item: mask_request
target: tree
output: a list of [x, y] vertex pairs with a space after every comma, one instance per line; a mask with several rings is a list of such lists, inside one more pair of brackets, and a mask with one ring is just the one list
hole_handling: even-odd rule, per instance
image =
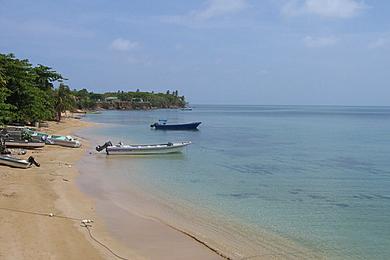
[[6, 88], [4, 86], [0, 85], [0, 125], [3, 123], [7, 123], [12, 121], [15, 117], [15, 112], [14, 114], [15, 108], [15, 107], [11, 105], [6, 103], [5, 101], [7, 97], [10, 93], [10, 91]]
[[75, 103], [75, 101], [74, 97], [71, 92], [70, 88], [66, 85], [62, 83], [61, 83], [57, 90], [56, 89], [54, 97], [55, 103], [55, 109], [57, 117], [56, 116], [57, 121], [61, 121], [61, 113], [73, 108]]
[[58, 81], [62, 82], [64, 79], [61, 74], [58, 73], [51, 68], [40, 64], [37, 65], [39, 66], [32, 68], [32, 70], [31, 70], [34, 75], [34, 81], [37, 87], [43, 90], [49, 90], [53, 89], [53, 82]]

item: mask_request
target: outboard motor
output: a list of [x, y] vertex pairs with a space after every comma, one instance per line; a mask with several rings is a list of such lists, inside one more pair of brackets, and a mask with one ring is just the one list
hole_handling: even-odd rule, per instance
[[155, 124], [150, 125], [150, 127], [155, 127], [157, 123], [153, 123]]
[[33, 156], [31, 156], [26, 160], [30, 163], [33, 164], [38, 167], [40, 167], [40, 164], [37, 162]]
[[109, 146], [112, 146], [112, 143], [109, 141], [105, 143], [105, 144], [101, 146], [99, 145], [96, 147], [96, 151], [100, 152], [101, 151]]

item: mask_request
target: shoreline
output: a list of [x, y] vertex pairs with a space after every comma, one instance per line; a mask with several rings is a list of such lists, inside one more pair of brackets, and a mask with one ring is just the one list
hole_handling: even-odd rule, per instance
[[[5, 231], [0, 236], [0, 243], [4, 249], [0, 254], [0, 258], [13, 259], [57, 257], [63, 259], [84, 257], [90, 259], [110, 259], [114, 256], [105, 248], [90, 237], [86, 228], [80, 225], [80, 219], [94, 219], [90, 230], [95, 237], [116, 254], [129, 259], [252, 259], [257, 257], [266, 258], [303, 259], [308, 257], [321, 258], [316, 254], [310, 253], [287, 240], [282, 240], [271, 236], [265, 232], [258, 237], [252, 236], [259, 244], [244, 245], [247, 233], [239, 228], [232, 230], [226, 229], [220, 217], [208, 218], [207, 212], [199, 211], [189, 205], [190, 211], [186, 211], [181, 205], [148, 190], [141, 191], [136, 186], [126, 187], [130, 196], [115, 200], [109, 197], [110, 190], [106, 190], [98, 176], [102, 174], [98, 169], [91, 173], [94, 168], [90, 166], [87, 176], [81, 165], [88, 161], [94, 165], [98, 159], [94, 153], [88, 139], [76, 135], [82, 142], [82, 147], [78, 149], [67, 148], [56, 146], [47, 146], [40, 150], [29, 150], [26, 156], [33, 155], [42, 164], [40, 168], [35, 167], [25, 170], [0, 166], [0, 228]], [[72, 119], [66, 119], [60, 123], [51, 122], [47, 132], [68, 135], [74, 135], [77, 131], [98, 125], [88, 121]], [[55, 241], [43, 247], [35, 241], [51, 241]], [[247, 253], [240, 251], [243, 245], [247, 246]], [[289, 255], [292, 251], [298, 253], [298, 257]], [[48, 213], [53, 213], [55, 217], [49, 218]], [[120, 185], [114, 188], [123, 189]], [[64, 217], [75, 218], [70, 220]]]
[[[118, 166], [126, 160], [125, 158], [112, 157], [108, 158], [104, 155], [95, 154], [96, 159], [92, 160], [86, 156], [82, 161], [86, 169], [80, 169], [81, 173], [79, 180], [80, 189], [92, 197], [97, 198], [97, 212], [107, 221], [108, 227], [119, 240], [126, 243], [126, 228], [137, 228], [124, 221], [128, 216], [151, 219], [180, 232], [190, 237], [226, 259], [255, 259], [259, 256], [263, 259], [275, 258], [292, 259], [319, 259], [323, 258], [320, 252], [303, 247], [295, 242], [264, 230], [256, 233], [241, 225], [235, 225], [233, 229], [229, 227], [234, 221], [225, 218], [221, 218], [222, 214], [211, 214], [207, 211], [178, 198], [172, 199], [163, 195], [150, 186], [144, 186], [132, 181], [124, 183], [113, 178], [117, 178], [119, 172], [110, 172], [111, 176], [107, 179], [106, 173], [89, 175], [89, 170], [95, 168], [103, 172], [104, 164], [114, 164]], [[130, 172], [142, 173], [142, 171], [132, 168]], [[86, 180], [95, 184], [86, 186]], [[246, 243], [250, 239], [254, 239], [254, 243]], [[96, 163], [102, 163], [101, 165], [95, 166]]]
[[[126, 245], [114, 237], [105, 220], [96, 211], [96, 199], [82, 192], [76, 182], [81, 173], [75, 165], [89, 151], [90, 147], [87, 139], [79, 138], [82, 142], [82, 147], [77, 149], [54, 146], [46, 146], [42, 149], [36, 150], [29, 150], [23, 158], [32, 155], [41, 163], [41, 167], [34, 167], [27, 169], [18, 169], [0, 166], [0, 228], [3, 232], [0, 236], [0, 244], [2, 248], [0, 258], [9, 259], [39, 259], [43, 258], [76, 259], [82, 257], [88, 259], [112, 259], [115, 253], [126, 259], [150, 259], [127, 244]], [[155, 221], [154, 225], [163, 230], [159, 230], [160, 241], [162, 248], [166, 253], [165, 258], [169, 260], [172, 249], [163, 244], [167, 237], [172, 238], [178, 248], [184, 247], [180, 255], [192, 259], [221, 259], [217, 254], [196, 238], [182, 231]], [[41, 130], [50, 133], [66, 135], [73, 134], [80, 129], [94, 126], [94, 123], [66, 118], [62, 123], [50, 122], [49, 127]], [[88, 230], [80, 225], [80, 219], [90, 219], [94, 221]], [[144, 242], [146, 247], [153, 247], [158, 244]], [[158, 255], [154, 255], [153, 259], [165, 259]], [[40, 241], [50, 241], [43, 245]], [[146, 228], [140, 232], [148, 233]], [[110, 252], [104, 246], [109, 247]], [[50, 218], [49, 214], [54, 214]], [[137, 239], [137, 235], [132, 237]]]
[[[50, 258], [67, 259], [78, 259], [82, 257], [88, 259], [112, 259], [112, 254], [96, 242], [93, 238], [106, 244], [115, 252], [119, 252], [132, 259], [143, 259], [129, 249], [113, 239], [105, 229], [104, 222], [96, 215], [94, 199], [88, 197], [79, 190], [75, 184], [75, 180], [79, 173], [74, 165], [83, 155], [89, 146], [86, 140], [82, 140], [82, 148], [69, 148], [47, 145], [42, 149], [28, 150], [26, 155], [19, 157], [26, 158], [32, 154], [42, 167], [32, 167], [28, 169], [22, 169], [0, 166], [0, 227], [2, 231], [0, 235], [0, 244], [2, 249], [0, 253], [0, 259], [46, 259]], [[93, 123], [68, 118], [59, 123], [50, 122], [48, 127], [40, 130], [50, 133], [68, 135], [79, 129], [93, 126]], [[90, 219], [94, 221], [88, 230], [80, 225], [82, 219]]]

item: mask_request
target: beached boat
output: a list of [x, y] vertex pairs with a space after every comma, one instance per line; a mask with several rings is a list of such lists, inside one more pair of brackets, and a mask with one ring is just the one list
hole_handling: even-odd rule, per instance
[[46, 144], [51, 145], [57, 145], [67, 147], [75, 148], [79, 148], [82, 144], [77, 140], [71, 136], [51, 135], [50, 135], [46, 133], [34, 131], [29, 131], [28, 133], [30, 134], [33, 140], [43, 140]]
[[23, 168], [25, 169], [31, 167], [34, 163], [38, 168], [40, 165], [39, 163], [35, 161], [34, 157], [30, 156], [27, 160], [21, 159], [14, 157], [9, 156], [11, 155], [0, 155], [0, 164], [2, 165], [6, 165], [12, 167], [19, 168]]
[[19, 148], [30, 149], [43, 148], [45, 145], [45, 143], [40, 141], [36, 141], [20, 140], [12, 139], [8, 139], [6, 140], [5, 141], [5, 145], [10, 148]]
[[81, 144], [78, 140], [76, 140], [71, 136], [62, 136], [50, 135], [46, 135], [48, 136], [43, 136], [42, 139], [43, 140], [47, 143], [46, 144], [63, 146], [65, 147], [78, 148], [82, 145]]
[[108, 155], [137, 155], [158, 154], [177, 153], [182, 151], [187, 145], [192, 144], [189, 141], [185, 142], [172, 143], [160, 144], [151, 144], [131, 145], [127, 145], [120, 143], [114, 146], [110, 141], [101, 146], [100, 145], [95, 148], [99, 152], [105, 149]]
[[157, 130], [194, 130], [202, 123], [200, 122], [193, 122], [185, 123], [171, 124], [167, 124], [167, 120], [159, 120], [159, 122], [157, 122], [151, 125], [151, 127], [153, 127]]

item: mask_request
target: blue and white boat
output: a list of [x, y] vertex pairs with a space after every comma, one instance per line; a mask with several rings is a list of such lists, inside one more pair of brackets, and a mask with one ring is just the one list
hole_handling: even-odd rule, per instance
[[200, 122], [193, 122], [185, 123], [169, 124], [168, 125], [167, 120], [159, 120], [159, 122], [157, 122], [151, 125], [151, 127], [153, 127], [157, 130], [194, 130], [202, 123]]

